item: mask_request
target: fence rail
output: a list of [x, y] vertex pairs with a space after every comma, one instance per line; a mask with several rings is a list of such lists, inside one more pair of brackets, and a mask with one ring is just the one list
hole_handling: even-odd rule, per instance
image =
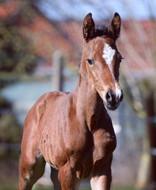
[[0, 143], [0, 150], [13, 150], [20, 151], [21, 149], [21, 144], [17, 144], [7, 143]]

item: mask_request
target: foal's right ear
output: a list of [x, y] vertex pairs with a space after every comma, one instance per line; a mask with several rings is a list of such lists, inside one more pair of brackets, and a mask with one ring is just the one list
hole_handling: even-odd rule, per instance
[[116, 14], [115, 12], [114, 17], [111, 23], [111, 27], [115, 41], [116, 40], [118, 39], [120, 35], [121, 21], [120, 15], [117, 13]]
[[92, 14], [90, 13], [84, 18], [83, 25], [83, 36], [86, 42], [93, 37], [95, 29], [95, 25], [93, 19], [92, 18]]

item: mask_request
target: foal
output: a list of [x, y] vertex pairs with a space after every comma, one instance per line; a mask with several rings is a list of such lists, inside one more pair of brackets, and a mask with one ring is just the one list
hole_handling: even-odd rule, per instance
[[83, 29], [84, 45], [80, 69], [78, 86], [71, 93], [55, 92], [49, 92], [42, 95], [29, 112], [26, 118], [22, 142], [22, 150], [20, 166], [20, 180], [18, 190], [30, 190], [36, 181], [43, 175], [46, 161], [51, 165], [51, 177], [55, 190], [76, 190], [83, 179], [91, 176], [91, 186], [92, 190], [110, 190], [111, 178], [111, 171], [112, 153], [116, 147], [116, 139], [111, 120], [106, 109], [114, 110], [118, 107], [123, 98], [123, 94], [119, 84], [119, 66], [122, 58], [116, 46], [116, 41], [120, 33], [121, 20], [119, 14], [115, 13], [112, 21], [109, 27], [101, 29], [96, 29], [90, 12], [85, 18], [83, 24]]

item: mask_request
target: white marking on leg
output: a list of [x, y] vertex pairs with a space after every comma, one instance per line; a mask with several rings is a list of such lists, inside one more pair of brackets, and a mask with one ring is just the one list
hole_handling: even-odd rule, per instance
[[106, 188], [106, 183], [110, 183], [108, 182], [107, 181], [108, 178], [104, 175], [100, 175], [102, 176], [92, 177], [90, 181], [90, 182], [92, 190], [102, 190]]
[[91, 182], [90, 180], [92, 190], [101, 190], [102, 188], [99, 183], [98, 180], [99, 178], [98, 177], [94, 177], [94, 179], [92, 176]]
[[112, 63], [114, 55], [115, 55], [115, 50], [113, 49], [112, 48], [109, 44], [105, 43], [104, 46], [103, 51], [103, 55], [102, 56], [104, 59], [109, 68], [112, 75], [114, 77], [111, 63]]

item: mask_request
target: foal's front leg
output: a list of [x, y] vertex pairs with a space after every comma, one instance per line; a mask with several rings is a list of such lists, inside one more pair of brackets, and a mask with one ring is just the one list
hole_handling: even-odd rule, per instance
[[77, 190], [80, 183], [80, 180], [77, 178], [75, 170], [72, 168], [71, 167], [68, 161], [65, 165], [60, 168], [59, 167], [59, 172], [58, 177], [61, 184], [62, 190]]
[[92, 190], [110, 190], [111, 183], [112, 179], [111, 171], [112, 155], [111, 157], [107, 163], [104, 167], [100, 167], [101, 164], [99, 163], [102, 161], [97, 162], [94, 167], [93, 172], [93, 174], [90, 181]]

